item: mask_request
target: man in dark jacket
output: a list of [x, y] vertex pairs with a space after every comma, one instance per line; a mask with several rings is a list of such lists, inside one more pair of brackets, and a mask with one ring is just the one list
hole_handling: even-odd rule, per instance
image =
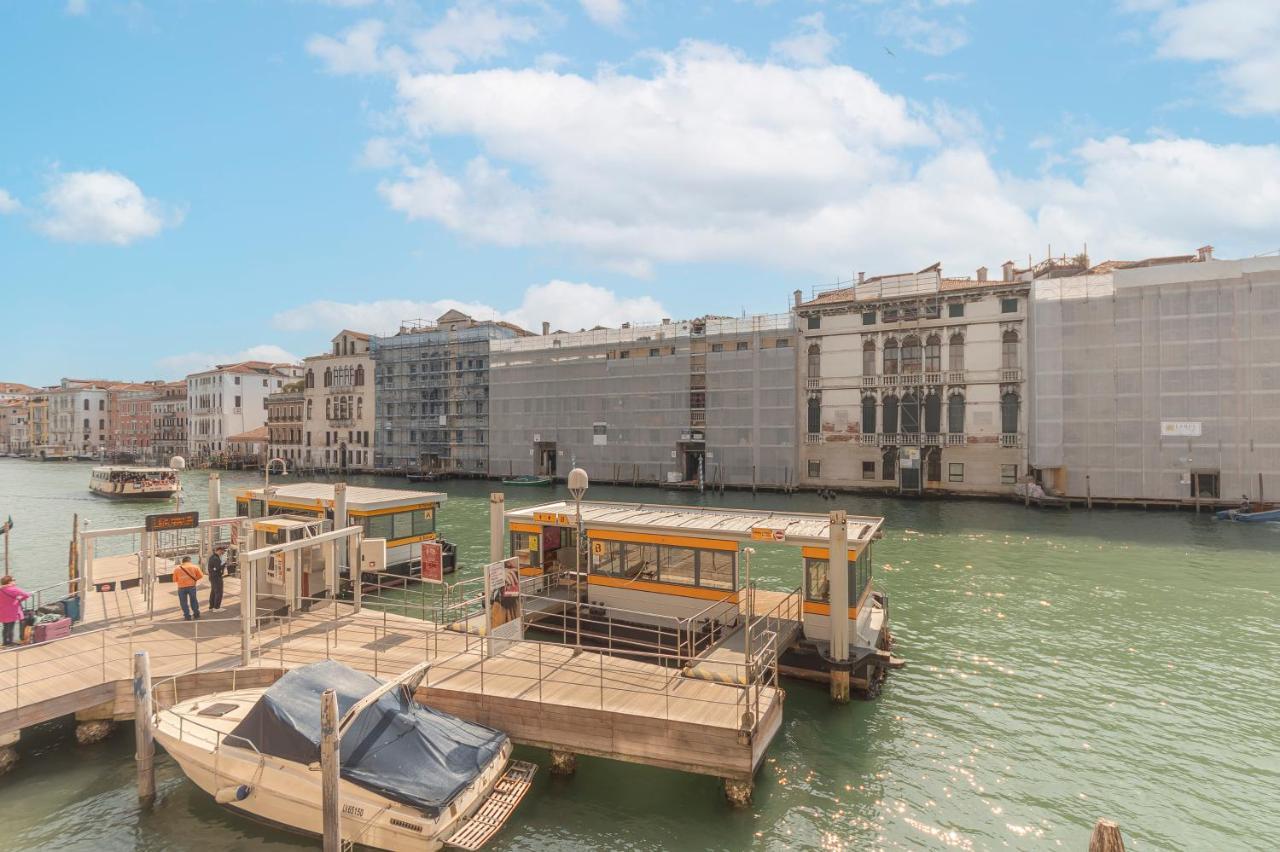
[[218, 545], [207, 561], [207, 573], [210, 583], [210, 590], [209, 607], [210, 611], [221, 609], [225, 568], [222, 558], [226, 551], [225, 545]]

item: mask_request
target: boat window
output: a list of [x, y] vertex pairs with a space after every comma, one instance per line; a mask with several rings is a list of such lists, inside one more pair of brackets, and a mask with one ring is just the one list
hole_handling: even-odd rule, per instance
[[374, 516], [365, 516], [358, 519], [363, 529], [365, 538], [393, 539], [393, 515], [376, 515]]
[[[830, 599], [829, 564], [828, 559], [805, 558], [806, 575], [806, 599], [813, 602], [828, 603]], [[849, 605], [854, 606], [871, 579], [871, 562], [870, 549], [868, 545], [857, 557], [848, 561], [849, 583]]]
[[690, 548], [673, 547], [665, 549], [661, 566], [660, 578], [663, 582], [687, 585], [694, 585], [696, 581], [696, 574], [698, 551]]
[[519, 558], [519, 567], [538, 567], [540, 564], [539, 535], [534, 533], [516, 531], [511, 533], [511, 553]]
[[392, 539], [399, 539], [412, 537], [414, 533], [413, 526], [413, 514], [408, 512], [391, 514], [393, 525]]
[[806, 599], [815, 602], [828, 602], [830, 592], [828, 574], [829, 565], [826, 559], [805, 558]]
[[622, 569], [623, 561], [623, 546], [620, 542], [602, 541], [592, 541], [592, 572], [607, 576], [625, 576]]
[[704, 587], [730, 589], [734, 589], [734, 567], [736, 552], [724, 551], [704, 551], [699, 552], [699, 585]]
[[657, 545], [629, 543], [626, 547], [626, 576], [636, 578], [656, 581], [658, 577], [658, 550]]
[[434, 510], [430, 509], [423, 510], [415, 509], [410, 512], [413, 519], [413, 534], [416, 536], [429, 534], [435, 532], [435, 519]]

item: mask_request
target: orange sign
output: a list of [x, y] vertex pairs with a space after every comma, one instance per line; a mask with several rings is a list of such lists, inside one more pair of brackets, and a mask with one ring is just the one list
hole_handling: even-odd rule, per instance
[[781, 529], [759, 528], [752, 528], [752, 539], [759, 541], [776, 541], [780, 542], [785, 540], [785, 530]]
[[540, 523], [545, 523], [566, 526], [573, 525], [569, 515], [550, 512], [534, 512], [534, 520]]

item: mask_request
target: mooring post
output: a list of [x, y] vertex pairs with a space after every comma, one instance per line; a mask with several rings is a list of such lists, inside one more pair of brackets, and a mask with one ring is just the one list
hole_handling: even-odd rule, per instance
[[1086, 473], [1086, 497], [1087, 509], [1091, 510], [1092, 508], [1091, 486], [1090, 481], [1090, 476]]
[[490, 497], [490, 523], [489, 527], [490, 539], [489, 561], [493, 563], [503, 560], [503, 531], [504, 525], [505, 497], [502, 492], [491, 492]]
[[221, 503], [220, 494], [220, 475], [218, 472], [210, 471], [208, 481], [208, 491], [207, 514], [209, 519], [216, 519], [220, 517], [220, 507]]
[[576, 770], [576, 754], [572, 752], [554, 749], [550, 751], [551, 761], [551, 765], [550, 770], [553, 775], [562, 776], [566, 776], [573, 775]]
[[13, 730], [0, 734], [0, 775], [7, 773], [17, 764], [19, 757], [17, 747], [20, 737], [20, 730]]
[[843, 509], [830, 512], [829, 533], [828, 577], [830, 594], [830, 644], [831, 648], [830, 697], [836, 703], [848, 703], [850, 696], [849, 627], [848, 527], [847, 514]]
[[336, 692], [331, 688], [322, 693], [320, 758], [322, 777], [322, 800], [323, 846], [324, 852], [340, 852], [341, 844], [339, 772], [340, 754], [339, 750], [338, 711]]
[[133, 683], [135, 730], [135, 754], [138, 796], [141, 803], [150, 803], [155, 798], [154, 745], [153, 715], [154, 709], [149, 654], [144, 650], [135, 653], [133, 663]]
[[725, 796], [730, 805], [735, 808], [745, 808], [750, 806], [754, 783], [750, 780], [741, 780], [726, 778], [722, 779]]
[[362, 604], [362, 561], [360, 551], [360, 535], [347, 538], [347, 547], [348, 551], [347, 560], [349, 578], [352, 582], [353, 592], [353, 612], [360, 613]]
[[1119, 827], [1114, 821], [1099, 819], [1095, 825], [1091, 834], [1088, 847], [1088, 852], [1124, 852], [1125, 848], [1121, 831]]

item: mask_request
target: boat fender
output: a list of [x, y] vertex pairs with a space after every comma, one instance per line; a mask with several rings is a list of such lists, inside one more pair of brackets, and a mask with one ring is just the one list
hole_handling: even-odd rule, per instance
[[233, 802], [242, 801], [248, 797], [252, 792], [252, 788], [248, 785], [241, 784], [233, 787], [225, 787], [218, 790], [215, 795], [216, 802], [220, 804], [228, 804]]

